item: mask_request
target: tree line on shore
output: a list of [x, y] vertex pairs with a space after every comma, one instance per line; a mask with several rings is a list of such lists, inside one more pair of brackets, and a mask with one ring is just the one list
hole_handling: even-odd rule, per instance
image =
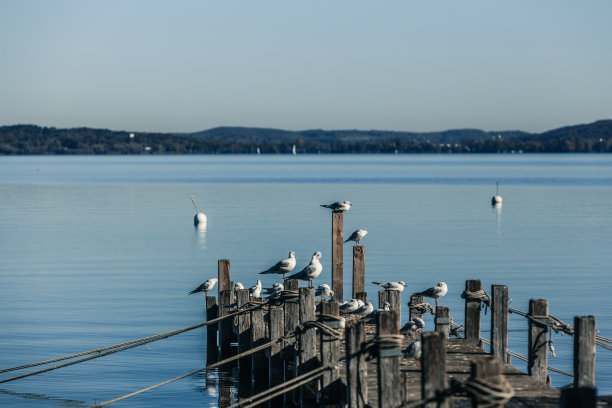
[[590, 124], [565, 127], [538, 134], [515, 131], [497, 132], [487, 132], [472, 129], [452, 130], [442, 132], [420, 133], [373, 131], [327, 131], [323, 130], [293, 131], [253, 128], [217, 128], [189, 134], [167, 133], [134, 133], [104, 129], [82, 128], [61, 129], [31, 125], [0, 126], [0, 155], [62, 155], [73, 154], [88, 155], [111, 154], [256, 154], [282, 154], [291, 153], [294, 145], [297, 153], [575, 153], [612, 153], [612, 120], [604, 120]]

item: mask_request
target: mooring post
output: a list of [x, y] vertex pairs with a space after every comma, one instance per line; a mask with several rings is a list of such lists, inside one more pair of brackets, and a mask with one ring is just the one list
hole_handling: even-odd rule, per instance
[[352, 298], [358, 299], [357, 298], [358, 293], [363, 293], [365, 290], [365, 247], [357, 245], [353, 247], [353, 269], [352, 292]]
[[[292, 336], [284, 340], [283, 350], [285, 365], [284, 375], [285, 382], [297, 376], [297, 341], [295, 336]], [[286, 334], [294, 333], [299, 324], [299, 304], [297, 296], [297, 298], [285, 300], [284, 307], [284, 329]], [[285, 407], [292, 407], [295, 400], [294, 395], [295, 391], [284, 393], [284, 399]], [[300, 283], [296, 280], [286, 280], [284, 287], [285, 290], [293, 290], [298, 291]]]
[[397, 326], [400, 327], [401, 311], [401, 294], [402, 292], [394, 290], [382, 290], [378, 292], [379, 294], [379, 308], [382, 308], [383, 304], [387, 301], [390, 305], [390, 310], [396, 312]]
[[218, 283], [217, 281], [219, 295], [222, 291], [229, 290], [234, 290], [230, 285], [230, 260], [226, 259], [219, 259], [218, 262]]
[[[243, 353], [251, 348], [251, 318], [250, 313], [246, 312], [238, 315], [237, 335], [238, 345], [238, 353]], [[250, 380], [252, 358], [249, 356], [238, 360], [239, 368], [239, 373], [241, 378], [248, 377]], [[249, 289], [241, 289], [236, 291], [236, 302], [238, 309], [247, 304], [250, 302]]]
[[[340, 340], [321, 330], [320, 339], [320, 343], [321, 365], [324, 366], [329, 364], [336, 367], [326, 371], [321, 378], [321, 406], [330, 407], [340, 407], [341, 401], [339, 370], [337, 366], [339, 357]], [[339, 317], [339, 304], [333, 300], [331, 301], [325, 301], [321, 302], [321, 315], [326, 315]], [[323, 323], [333, 329], [338, 329], [339, 325], [337, 320], [327, 320], [323, 318]]]
[[565, 388], [561, 389], [561, 408], [596, 408], [597, 403], [596, 394], [596, 390], [593, 388], [585, 387], [583, 388]]
[[354, 298], [362, 301], [365, 303], [367, 302], [367, 292], [357, 292], [354, 297]]
[[576, 316], [574, 319], [574, 388], [595, 388], [595, 378], [596, 328], [596, 321], [594, 316]]
[[509, 303], [509, 296], [508, 287], [504, 285], [491, 285], [491, 354], [505, 363], [510, 363], [510, 357], [508, 353], [508, 325]]
[[[491, 379], [504, 380], [502, 373], [502, 362], [493, 357], [488, 357], [482, 359], [474, 360], [471, 364], [471, 375], [474, 379], [488, 381]], [[491, 405], [490, 400], [485, 403], [478, 402], [473, 396], [473, 407], [502, 408], [504, 403]]]
[[[480, 300], [474, 299], [469, 299], [465, 298], [465, 338], [467, 342], [476, 345], [480, 345], [481, 317], [481, 304]], [[475, 292], [481, 290], [482, 288], [481, 280], [466, 280], [465, 288], [466, 292]]]
[[363, 321], [358, 320], [354, 320], [347, 323], [345, 332], [346, 346], [346, 364], [347, 392], [348, 404], [349, 408], [365, 408], [368, 401], [367, 388], [367, 371], [366, 354], [362, 349], [366, 341], [365, 332], [365, 325]]
[[436, 310], [436, 315], [434, 320], [435, 324], [435, 331], [439, 332], [443, 334], [445, 338], [448, 338], [450, 333], [450, 310], [448, 307], [438, 306]]
[[400, 364], [401, 346], [393, 341], [393, 336], [399, 335], [399, 326], [395, 311], [379, 311], [377, 320], [378, 358], [378, 406], [392, 408], [399, 407], [402, 403], [402, 398], [400, 390], [401, 385]]
[[[219, 329], [219, 338], [221, 358], [226, 358], [233, 354], [231, 344], [234, 339], [235, 335], [233, 331], [233, 318], [227, 318], [222, 320], [218, 323]], [[230, 312], [230, 306], [232, 302], [232, 291], [228, 290], [222, 290], [219, 295], [219, 317], [227, 316]]]
[[[272, 387], [283, 382], [284, 360], [283, 362], [282, 345], [280, 341], [269, 348], [269, 386]], [[269, 337], [270, 341], [278, 341], [284, 334], [284, 323], [283, 310], [282, 306], [270, 305], [269, 310]], [[271, 407], [283, 407], [283, 397], [282, 395], [270, 400], [269, 405]]]
[[[252, 373], [254, 394], [269, 388], [268, 383], [268, 360], [266, 356], [267, 350], [262, 350], [253, 354], [252, 355]], [[259, 308], [251, 311], [251, 322], [252, 326], [251, 331], [251, 342], [252, 348], [265, 344], [267, 342], [266, 329], [266, 325], [264, 319], [265, 312], [263, 308]], [[254, 300], [261, 299], [259, 298], [255, 298]]]
[[343, 297], [343, 211], [333, 211], [332, 214], [332, 289], [334, 293], [333, 299], [342, 303]]
[[[300, 333], [298, 337], [299, 343], [299, 347], [298, 351], [299, 357], [299, 363], [298, 372], [302, 375], [318, 367], [318, 361], [316, 355], [316, 332], [313, 327]], [[315, 292], [313, 288], [299, 288], [299, 298], [300, 324], [315, 320]], [[316, 403], [317, 385], [317, 380], [314, 380], [300, 387], [301, 393], [301, 406], [311, 406]]]
[[[218, 323], [214, 323], [207, 326], [207, 363], [212, 363], [217, 361], [218, 357], [217, 329]], [[215, 296], [206, 296], [206, 317], [207, 321], [208, 321], [218, 318], [218, 305]]]
[[[440, 392], [448, 388], [448, 382], [446, 372], [446, 358], [445, 345], [447, 336], [443, 333], [437, 331], [424, 333], [421, 338], [422, 356], [421, 391], [421, 398], [426, 399], [434, 397]], [[446, 399], [440, 402], [434, 401], [424, 405], [425, 408], [446, 408], [450, 406], [450, 401]]]
[[409, 309], [409, 319], [412, 320], [412, 319], [417, 317], [422, 319], [423, 317], [423, 313], [419, 309], [413, 308], [414, 305], [418, 305], [419, 304], [424, 303], [424, 297], [419, 295], [411, 295], [409, 305], [408, 303]]
[[[545, 324], [541, 324], [529, 319], [529, 332], [528, 337], [529, 341], [528, 350], [528, 374], [538, 381], [547, 382], [547, 367], [548, 345], [548, 328]], [[544, 319], [548, 318], [548, 302], [544, 299], [531, 299], [529, 303], [529, 316]]]

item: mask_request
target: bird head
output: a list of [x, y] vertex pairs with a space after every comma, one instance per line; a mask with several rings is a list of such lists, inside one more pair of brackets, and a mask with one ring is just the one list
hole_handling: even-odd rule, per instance
[[313, 254], [313, 258], [320, 259], [322, 257], [322, 253], [319, 251], [318, 251]]
[[448, 285], [444, 282], [440, 282], [436, 285], [442, 287], [444, 287]]
[[407, 286], [404, 281], [399, 281], [398, 283], [404, 286], [405, 288]]
[[295, 258], [295, 253], [294, 251], [290, 251], [289, 254], [289, 258]]
[[348, 201], [347, 201], [342, 202], [346, 205], [350, 206], [349, 207], [353, 205]]
[[384, 302], [382, 306], [382, 309], [386, 311], [389, 311], [390, 309], [390, 303], [388, 302]]
[[331, 297], [335, 296], [334, 295], [334, 291], [332, 290], [330, 290], [329, 295]]
[[215, 282], [214, 283], [218, 282], [218, 279], [216, 278], [212, 278], [208, 280], [211, 282]]

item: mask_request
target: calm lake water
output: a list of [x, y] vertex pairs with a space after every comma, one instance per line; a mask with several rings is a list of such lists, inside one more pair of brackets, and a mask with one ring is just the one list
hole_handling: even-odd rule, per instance
[[[322, 250], [324, 271], [314, 284], [330, 282], [331, 215], [318, 204], [350, 199], [354, 206], [344, 217], [345, 237], [358, 227], [370, 231], [362, 242], [366, 247], [366, 289], [371, 299], [377, 299], [375, 280], [405, 280], [409, 285], [403, 296], [403, 322], [406, 318], [409, 293], [446, 281], [450, 292], [439, 304], [450, 307], [455, 321], [463, 323], [463, 303], [460, 297], [466, 279], [481, 279], [487, 291], [491, 284], [508, 284], [513, 308], [528, 310], [529, 298], [547, 298], [551, 314], [573, 325], [573, 315], [595, 315], [600, 334], [612, 338], [612, 155], [330, 155], [274, 156], [247, 156], [0, 157], [0, 369], [97, 348], [188, 326], [204, 320], [203, 296], [186, 294], [206, 279], [217, 275], [217, 259], [230, 258], [232, 279], [251, 287], [263, 269], [296, 250], [299, 269], [307, 264], [313, 251]], [[205, 329], [197, 330], [81, 364], [0, 385], [0, 407], [80, 407], [105, 401], [198, 369], [206, 364]], [[190, 377], [111, 405], [121, 407], [197, 406], [218, 406], [219, 388], [216, 372]], [[597, 348], [597, 381], [599, 394], [612, 394], [612, 352]], [[549, 365], [572, 372], [572, 338], [554, 334], [557, 357], [549, 357]], [[510, 349], [526, 355], [527, 323], [521, 316], [510, 315]], [[205, 232], [193, 228], [192, 194], [209, 219]], [[350, 294], [351, 250], [345, 245], [346, 294]], [[489, 205], [498, 180], [504, 201], [501, 210]], [[564, 386], [571, 379], [551, 373], [553, 386]], [[483, 337], [488, 337], [489, 314], [484, 318]], [[265, 274], [264, 285], [270, 286], [276, 279]], [[428, 317], [426, 331], [434, 322]], [[515, 359], [516, 366], [527, 368]]]

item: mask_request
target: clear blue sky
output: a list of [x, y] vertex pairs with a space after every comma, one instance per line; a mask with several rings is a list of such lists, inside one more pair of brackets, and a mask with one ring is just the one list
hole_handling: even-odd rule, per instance
[[559, 0], [476, 1], [246, 0], [203, 1], [109, 0], [100, 1], [0, 0], [0, 125], [24, 123], [61, 127], [83, 126], [138, 131], [195, 131], [218, 126], [251, 126], [290, 129], [369, 129], [429, 131], [468, 127], [489, 130], [517, 129], [534, 132], [612, 117], [612, 0], [571, 1]]

